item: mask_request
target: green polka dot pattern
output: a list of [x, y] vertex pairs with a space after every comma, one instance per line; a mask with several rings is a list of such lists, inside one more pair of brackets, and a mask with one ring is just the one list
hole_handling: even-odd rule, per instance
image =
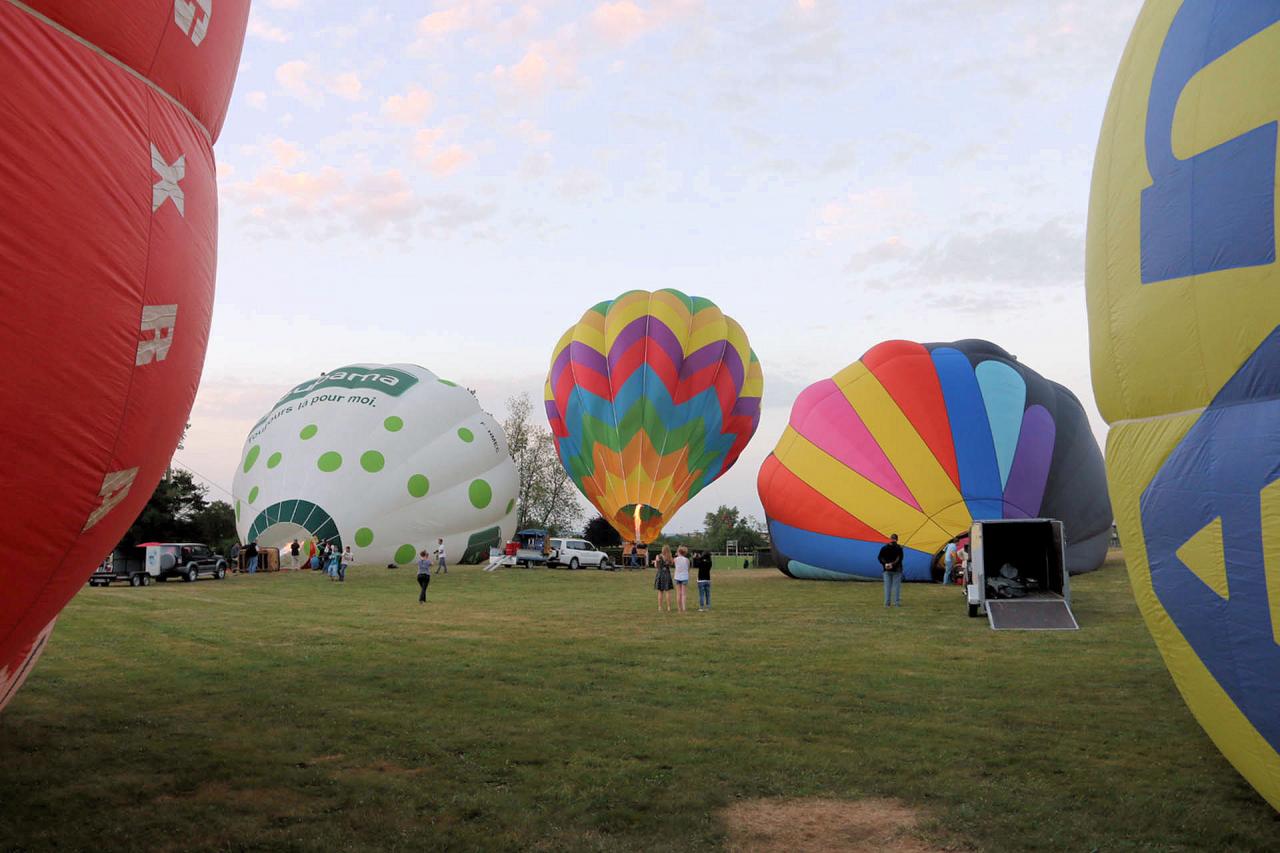
[[463, 441], [469, 443], [474, 440], [474, 433], [469, 429], [464, 427], [457, 430], [458, 437]]
[[489, 483], [483, 479], [476, 479], [470, 484], [468, 492], [470, 501], [475, 508], [479, 509], [483, 509], [488, 506], [492, 499], [492, 489]]
[[374, 540], [374, 535], [371, 528], [363, 527], [356, 530], [354, 538], [356, 546], [361, 547], [368, 547]]
[[413, 545], [405, 544], [398, 548], [394, 555], [394, 559], [397, 564], [403, 565], [413, 560], [416, 551]]
[[390, 432], [398, 432], [403, 428], [404, 424], [403, 420], [397, 416], [390, 416], [384, 420], [383, 425], [386, 430]]
[[408, 479], [407, 488], [410, 495], [416, 498], [422, 498], [428, 493], [429, 487], [429, 480], [425, 475], [419, 474], [415, 474]]
[[505, 510], [505, 514], [510, 514], [515, 507], [515, 498], [511, 498], [508, 503]]
[[299, 436], [302, 440], [308, 440], [314, 437], [318, 431], [318, 427], [314, 424], [309, 424], [300, 431]]
[[317, 461], [317, 466], [322, 472], [331, 473], [337, 471], [341, 466], [343, 461], [341, 455], [334, 451], [330, 451], [321, 455]]
[[243, 464], [243, 469], [244, 473], [248, 473], [252, 469], [260, 454], [260, 445], [254, 445], [248, 452]]
[[248, 503], [253, 504], [256, 500], [259, 493], [259, 488], [255, 486], [250, 491], [248, 497]]
[[275, 452], [268, 458], [267, 465], [268, 469], [274, 469], [279, 465], [282, 459], [282, 454], [279, 452]]
[[382, 470], [385, 465], [385, 457], [379, 451], [370, 450], [362, 454], [360, 458], [360, 464], [365, 471], [372, 473], [376, 473]]

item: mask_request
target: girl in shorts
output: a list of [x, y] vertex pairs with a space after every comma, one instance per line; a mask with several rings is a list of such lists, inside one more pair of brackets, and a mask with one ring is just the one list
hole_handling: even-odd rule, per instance
[[654, 561], [657, 572], [655, 579], [655, 588], [658, 592], [658, 610], [662, 613], [664, 604], [667, 612], [671, 611], [670, 592], [674, 586], [672, 576], [672, 559], [669, 547], [664, 546], [660, 554]]

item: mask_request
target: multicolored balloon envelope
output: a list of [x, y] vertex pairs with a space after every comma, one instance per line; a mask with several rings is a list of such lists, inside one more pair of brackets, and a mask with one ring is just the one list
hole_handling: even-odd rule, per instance
[[248, 0], [191, 0], [0, 1], [0, 328], [4, 413], [0, 426], [0, 537], [21, 554], [0, 563], [0, 708], [11, 698], [42, 648], [57, 614], [139, 513], [166, 468], [190, 412], [204, 359], [214, 291], [217, 201], [212, 145], [220, 130], [233, 86], [246, 27]]
[[545, 389], [545, 405], [561, 461], [579, 489], [624, 538], [651, 542], [681, 506], [731, 467], [754, 434], [759, 421], [763, 379], [761, 367], [741, 326], [707, 299], [668, 289], [654, 292], [632, 291], [593, 307], [563, 335], [555, 349]]
[[794, 403], [788, 427], [759, 472], [758, 485], [779, 567], [791, 577], [838, 580], [881, 575], [876, 553], [892, 533], [898, 534], [905, 551], [904, 578], [929, 581], [933, 559], [951, 538], [968, 530], [975, 519], [1052, 517], [1065, 522], [1068, 570], [1075, 574], [1096, 569], [1105, 559], [1112, 521], [1101, 454], [1079, 401], [1064, 387], [1041, 377], [996, 345], [977, 339], [946, 344], [891, 341], [879, 344], [835, 376], [808, 387]]
[[1186, 703], [1218, 747], [1271, 804], [1280, 809], [1280, 269], [1277, 265], [1277, 121], [1280, 111], [1280, 1], [1152, 0], [1144, 7], [1118, 71], [1103, 125], [1093, 178], [1087, 246], [1087, 285], [1094, 387], [1101, 412], [1112, 425], [1107, 448], [1108, 473], [1129, 572], [1140, 610]]
[[350, 544], [357, 563], [415, 563], [421, 550], [434, 551], [438, 539], [443, 537], [449, 560], [475, 563], [515, 533], [518, 480], [503, 430], [467, 390], [415, 364], [362, 364], [341, 367], [290, 389], [250, 430], [233, 483], [237, 529], [241, 541], [279, 547], [294, 540], [329, 539], [341, 548]]

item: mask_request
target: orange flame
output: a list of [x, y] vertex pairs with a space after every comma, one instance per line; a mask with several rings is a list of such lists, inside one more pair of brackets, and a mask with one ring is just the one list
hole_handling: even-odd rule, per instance
[[638, 502], [635, 506], [634, 515], [634, 525], [635, 537], [634, 541], [638, 543], [641, 541], [641, 528], [642, 524], [641, 517], [641, 506]]

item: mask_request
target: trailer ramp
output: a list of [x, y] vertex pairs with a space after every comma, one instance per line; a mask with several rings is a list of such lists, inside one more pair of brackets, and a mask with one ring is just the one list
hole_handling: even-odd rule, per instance
[[1079, 626], [1066, 600], [1057, 596], [1004, 600], [988, 599], [986, 603], [990, 627], [996, 630], [1078, 630]]

